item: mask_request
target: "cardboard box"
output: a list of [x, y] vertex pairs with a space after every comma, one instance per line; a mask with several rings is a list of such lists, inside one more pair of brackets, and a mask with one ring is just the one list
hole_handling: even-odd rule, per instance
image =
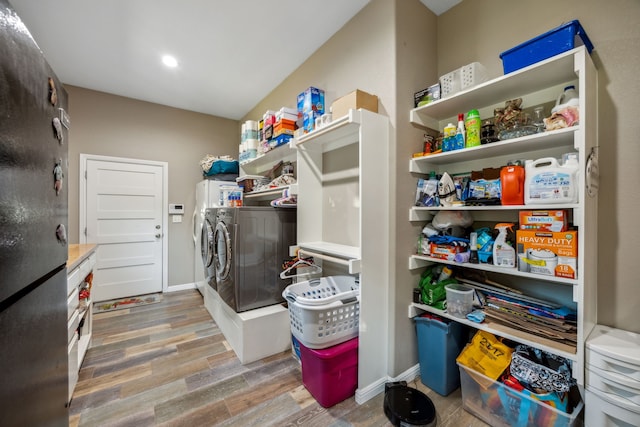
[[519, 230], [533, 230], [559, 232], [568, 230], [568, 211], [562, 209], [560, 210], [519, 211]]
[[342, 97], [337, 99], [332, 103], [331, 110], [333, 121], [348, 114], [348, 109], [365, 109], [377, 113], [378, 111], [378, 97], [360, 90], [356, 90]]
[[518, 270], [538, 274], [549, 275], [573, 279], [577, 278], [578, 232], [574, 231], [555, 232], [543, 231], [516, 230], [516, 244], [518, 259]]

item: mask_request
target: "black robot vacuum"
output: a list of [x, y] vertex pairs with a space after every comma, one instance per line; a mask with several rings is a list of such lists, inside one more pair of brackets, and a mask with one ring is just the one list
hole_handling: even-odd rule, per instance
[[437, 421], [435, 407], [431, 400], [422, 392], [414, 388], [408, 387], [404, 381], [385, 384], [384, 410], [385, 414], [391, 423], [395, 426], [435, 427]]

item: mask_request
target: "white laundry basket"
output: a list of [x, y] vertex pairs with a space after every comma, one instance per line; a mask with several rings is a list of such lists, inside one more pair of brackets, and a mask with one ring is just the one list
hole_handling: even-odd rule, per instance
[[359, 328], [359, 280], [352, 276], [329, 276], [297, 283], [289, 286], [283, 291], [283, 297], [287, 300], [292, 334], [302, 344], [308, 348], [315, 349], [321, 349], [336, 345], [358, 336]]

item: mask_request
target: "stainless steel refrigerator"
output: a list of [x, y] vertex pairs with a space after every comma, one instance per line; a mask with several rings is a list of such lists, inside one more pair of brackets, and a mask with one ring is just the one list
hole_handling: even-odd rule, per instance
[[66, 262], [68, 251], [66, 237], [68, 210], [67, 195], [68, 137], [67, 94], [28, 31], [7, 0], [0, 0], [0, 426], [68, 426], [67, 399], [68, 395], [67, 308]]

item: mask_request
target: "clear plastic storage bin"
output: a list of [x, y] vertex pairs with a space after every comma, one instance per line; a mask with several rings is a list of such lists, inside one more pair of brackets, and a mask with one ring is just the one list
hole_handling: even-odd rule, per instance
[[463, 408], [493, 427], [526, 427], [530, 426], [543, 427], [567, 427], [579, 425], [576, 421], [584, 406], [582, 401], [578, 402], [570, 413], [559, 410], [544, 402], [491, 379], [459, 363]]

